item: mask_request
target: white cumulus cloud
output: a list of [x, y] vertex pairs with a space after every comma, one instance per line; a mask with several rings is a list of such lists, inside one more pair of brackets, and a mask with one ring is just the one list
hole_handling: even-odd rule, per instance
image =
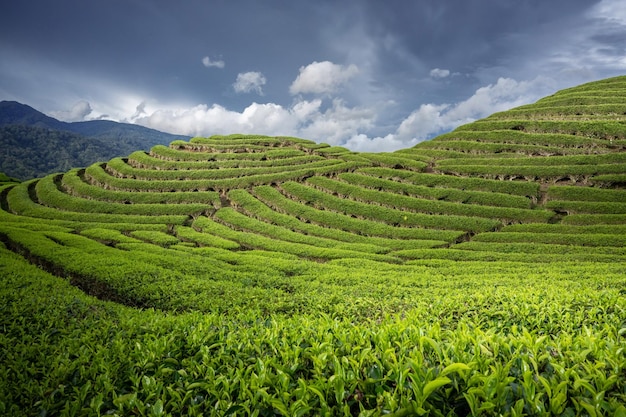
[[202, 58], [202, 63], [205, 67], [210, 68], [210, 67], [223, 68], [225, 67], [225, 62], [222, 60], [213, 61], [208, 57], [210, 56], [206, 56]]
[[433, 78], [445, 78], [449, 76], [450, 75], [450, 71], [446, 69], [443, 69], [435, 68], [430, 71], [430, 76]]
[[293, 112], [277, 104], [269, 103], [265, 104], [253, 103], [240, 112], [233, 111], [216, 104], [210, 106], [203, 104], [189, 108], [173, 109], [161, 109], [135, 119], [135, 123], [163, 131], [192, 136], [209, 136], [215, 134], [248, 133], [255, 133], [271, 135], [294, 135], [298, 121]]
[[353, 64], [346, 66], [335, 64], [329, 61], [314, 62], [306, 66], [300, 67], [298, 76], [291, 85], [289, 90], [291, 94], [308, 93], [323, 94], [336, 92], [340, 86], [359, 73], [358, 67]]
[[266, 84], [266, 79], [264, 75], [260, 72], [246, 72], [244, 73], [239, 73], [235, 82], [233, 85], [235, 92], [240, 93], [244, 93], [255, 92], [260, 95], [263, 95], [262, 86]]
[[410, 113], [400, 124], [394, 132], [382, 137], [371, 138], [363, 134], [356, 135], [346, 142], [346, 146], [355, 151], [390, 151], [409, 147], [431, 138], [435, 135], [451, 130], [459, 126], [507, 109], [530, 103], [552, 92], [554, 81], [548, 78], [538, 77], [530, 81], [518, 81], [508, 78], [499, 78], [496, 83], [479, 88], [470, 98], [454, 104], [423, 104], [417, 109]]
[[374, 125], [376, 117], [376, 113], [372, 108], [348, 107], [341, 99], [334, 99], [331, 106], [324, 111], [320, 111], [319, 108], [309, 114], [307, 119], [299, 125], [298, 133], [301, 137], [310, 139], [319, 142], [328, 143], [332, 145], [342, 145], [353, 136], [361, 132], [370, 130]]
[[198, 105], [190, 108], [172, 109], [162, 109], [149, 113], [143, 112], [133, 119], [133, 122], [141, 125], [163, 131], [192, 136], [209, 136], [214, 134], [251, 133], [274, 135], [296, 136], [333, 145], [341, 145], [360, 132], [370, 130], [373, 126], [376, 114], [373, 109], [346, 106], [341, 100], [335, 99], [327, 109], [322, 108], [322, 100], [317, 99], [311, 101], [301, 100], [288, 107], [272, 103], [253, 103], [240, 112], [227, 109], [219, 105]]
[[468, 123], [496, 112], [532, 102], [554, 91], [554, 80], [540, 77], [529, 81], [519, 81], [509, 78], [500, 78], [494, 83], [477, 89], [473, 95], [466, 99], [452, 104], [424, 103], [387, 131], [380, 134], [371, 134], [381, 128], [377, 125], [380, 108], [347, 105], [342, 99], [335, 98], [328, 102], [320, 97], [313, 100], [296, 99], [290, 107], [272, 103], [252, 103], [241, 112], [230, 110], [217, 104], [177, 109], [164, 109], [148, 112], [142, 103], [136, 109], [134, 123], [168, 132], [193, 136], [209, 136], [215, 134], [254, 133], [278, 136], [296, 136], [322, 143], [347, 147], [353, 151], [370, 152], [392, 151], [413, 146], [436, 135], [453, 129], [462, 124]]
[[91, 114], [93, 110], [89, 102], [82, 100], [75, 104], [72, 108], [66, 111], [51, 112], [51, 115], [56, 118], [63, 121], [70, 122], [82, 121], [86, 120], [86, 117]]

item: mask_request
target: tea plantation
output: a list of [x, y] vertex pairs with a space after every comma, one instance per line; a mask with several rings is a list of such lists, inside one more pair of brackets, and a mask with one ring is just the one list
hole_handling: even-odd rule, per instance
[[0, 175], [0, 415], [80, 416], [413, 416], [528, 416], [543, 415], [626, 416], [626, 77], [617, 77], [563, 90], [533, 104], [498, 113], [406, 150], [368, 155], [297, 138], [237, 135], [196, 138], [21, 183]]

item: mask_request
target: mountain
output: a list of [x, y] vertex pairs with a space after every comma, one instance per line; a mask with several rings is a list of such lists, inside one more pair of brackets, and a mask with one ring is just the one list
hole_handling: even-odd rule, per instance
[[174, 135], [132, 124], [101, 120], [67, 123], [48, 116], [24, 104], [12, 101], [1, 101], [0, 106], [0, 146], [7, 151], [0, 154], [0, 170], [11, 176], [24, 180], [43, 176], [49, 173], [63, 171], [75, 166], [86, 166], [100, 160], [102, 161], [127, 154], [139, 149], [147, 150], [158, 144], [166, 145], [177, 139], [189, 139], [185, 136]]
[[0, 126], [13, 125], [18, 125], [29, 126], [59, 130], [69, 130], [67, 127], [69, 123], [62, 122], [44, 114], [27, 105], [12, 101], [0, 101]]

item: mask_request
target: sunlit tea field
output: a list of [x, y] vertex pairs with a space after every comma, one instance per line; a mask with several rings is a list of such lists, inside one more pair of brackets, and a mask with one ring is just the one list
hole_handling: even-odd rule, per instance
[[200, 137], [20, 183], [0, 177], [0, 415], [275, 416], [442, 416], [553, 415], [626, 416], [626, 76], [566, 89], [532, 104], [489, 116], [411, 148], [391, 153], [359, 153], [298, 138], [239, 135]]

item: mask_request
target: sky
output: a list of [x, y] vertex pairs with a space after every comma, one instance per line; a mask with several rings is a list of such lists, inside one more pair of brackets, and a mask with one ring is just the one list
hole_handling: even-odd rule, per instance
[[133, 123], [175, 134], [198, 136], [238, 133], [294, 136], [365, 152], [381, 152], [407, 148], [466, 123], [506, 109], [533, 102], [556, 91], [590, 81], [626, 74], [626, 2], [622, 0], [319, 0], [106, 0], [35, 0], [3, 1], [0, 11], [0, 100], [15, 100], [64, 121], [105, 119]]

